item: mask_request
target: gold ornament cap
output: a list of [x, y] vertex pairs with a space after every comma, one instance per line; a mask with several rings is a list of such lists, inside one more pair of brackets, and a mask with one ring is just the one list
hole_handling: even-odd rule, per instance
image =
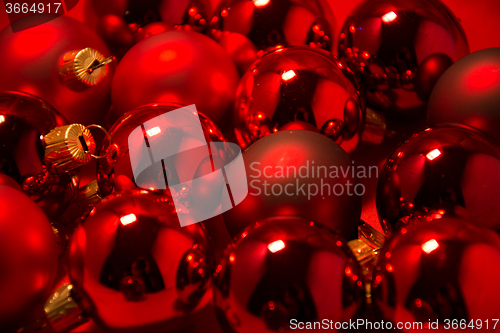
[[109, 71], [108, 64], [115, 59], [113, 57], [105, 58], [103, 54], [96, 50], [91, 48], [84, 48], [86, 49], [71, 51], [65, 54], [61, 60], [60, 69], [60, 74], [63, 82], [69, 85], [72, 84], [79, 83], [85, 86], [95, 86], [101, 83], [107, 76]]
[[87, 317], [82, 309], [75, 300], [75, 297], [79, 297], [74, 293], [73, 285], [69, 284], [65, 284], [57, 289], [46, 302], [44, 308], [46, 318], [52, 328], [56, 332], [66, 332], [74, 328], [79, 326], [88, 321]]
[[55, 128], [44, 136], [44, 140], [46, 145], [45, 152], [45, 161], [58, 173], [63, 173], [77, 168], [88, 163], [91, 159], [96, 149], [96, 143], [88, 128], [80, 124], [72, 124]]

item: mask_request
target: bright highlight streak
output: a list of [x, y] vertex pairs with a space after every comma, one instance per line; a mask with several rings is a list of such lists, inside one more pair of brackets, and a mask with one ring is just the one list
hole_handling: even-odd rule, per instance
[[434, 239], [432, 239], [426, 242], [422, 245], [422, 249], [425, 253], [429, 254], [438, 248], [439, 246], [438, 242]]
[[146, 131], [147, 135], [150, 137], [154, 136], [160, 133], [161, 133], [161, 129], [157, 126], [155, 127], [154, 127]]
[[389, 23], [393, 21], [397, 18], [397, 14], [394, 12], [392, 11], [387, 13], [382, 16], [382, 21], [385, 23]]
[[285, 244], [282, 240], [278, 240], [269, 244], [268, 247], [269, 251], [270, 251], [273, 253], [275, 253], [285, 248]]
[[441, 155], [441, 151], [439, 149], [435, 149], [433, 150], [426, 155], [426, 158], [431, 161], [440, 156]]
[[285, 72], [282, 75], [282, 79], [285, 81], [287, 81], [295, 77], [296, 75], [294, 71], [293, 70], [289, 70]]
[[132, 213], [121, 217], [120, 220], [120, 221], [124, 226], [132, 223], [136, 221], [137, 221], [136, 215]]
[[2, 115], [0, 115], [0, 123], [6, 122], [5, 121], [5, 117]]
[[258, 8], [261, 8], [269, 4], [270, 2], [270, 0], [254, 0], [254, 6]]

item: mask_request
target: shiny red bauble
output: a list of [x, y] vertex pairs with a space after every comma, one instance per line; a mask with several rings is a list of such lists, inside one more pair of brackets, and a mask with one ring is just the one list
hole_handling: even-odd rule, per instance
[[195, 32], [181, 31], [169, 31], [146, 39], [132, 48], [121, 61], [115, 73], [112, 89], [112, 101], [116, 114], [121, 115], [135, 108], [146, 104], [163, 102], [168, 103], [177, 103], [186, 105], [195, 104], [198, 110], [206, 115], [220, 126], [227, 123], [227, 119], [234, 97], [238, 80], [237, 70], [229, 57], [217, 43], [204, 35]]
[[[97, 178], [101, 194], [106, 196], [117, 190], [132, 189], [138, 186], [146, 189], [163, 191], [165, 187], [165, 179], [163, 175], [163, 167], [167, 175], [181, 174], [183, 179], [193, 180], [199, 167], [204, 165], [206, 161], [204, 154], [199, 154], [198, 158], [193, 160], [187, 165], [178, 165], [169, 169], [168, 164], [160, 166], [159, 170], [151, 167], [151, 173], [144, 172], [144, 176], [152, 176], [146, 181], [138, 183], [134, 175], [130, 152], [132, 146], [139, 147], [145, 138], [141, 136], [134, 140], [130, 140], [131, 133], [145, 123], [151, 121], [167, 113], [183, 107], [182, 105], [161, 103], [147, 105], [137, 108], [126, 114], [115, 123], [109, 130], [111, 141], [105, 140], [100, 154], [105, 154], [107, 158], [99, 159], [97, 163]], [[182, 152], [182, 149], [188, 142], [202, 144], [204, 139], [206, 143], [219, 142], [226, 142], [220, 131], [211, 120], [201, 113], [191, 115], [190, 121], [174, 123], [159, 122], [161, 129], [155, 136], [156, 145], [152, 140], [153, 149], [162, 150], [167, 145], [171, 151]], [[202, 134], [193, 129], [192, 123], [200, 121]], [[200, 138], [199, 134], [205, 136]]]
[[361, 270], [345, 241], [333, 233], [306, 220], [290, 217], [282, 217], [263, 220], [254, 227], [248, 228], [229, 245], [222, 260], [218, 266], [214, 294], [216, 310], [224, 332], [248, 333], [253, 332], [280, 332], [293, 330], [297, 322], [333, 322], [331, 330], [336, 332], [335, 323], [353, 319], [364, 304], [365, 293]]
[[433, 219], [443, 216], [454, 216], [479, 225], [500, 229], [500, 194], [498, 190], [500, 186], [500, 147], [474, 129], [458, 125], [456, 126], [438, 126], [420, 131], [399, 145], [388, 159], [382, 169], [379, 179], [377, 191], [377, 208], [380, 218], [397, 229], [403, 227], [414, 219]]
[[[71, 123], [80, 123], [86, 125], [103, 121], [110, 107], [110, 91], [114, 65], [112, 64], [107, 65], [107, 74], [103, 81], [94, 86], [73, 86], [64, 82], [60, 74], [60, 66], [65, 54], [87, 48], [95, 49], [108, 58], [112, 55], [100, 37], [84, 24], [66, 16], [62, 16], [48, 22], [14, 34], [8, 26], [0, 32], [0, 49], [6, 50], [0, 54], [0, 70], [2, 77], [0, 84], [0, 91], [20, 91], [32, 94], [43, 99], [60, 111]], [[31, 16], [22, 20], [34, 20]]]
[[335, 43], [334, 31], [335, 27], [335, 20], [329, 4], [323, 0], [313, 0], [309, 1], [303, 0], [226, 0], [219, 10], [215, 12], [214, 18], [218, 25], [217, 29], [241, 34], [249, 38], [258, 49], [264, 52], [279, 47], [294, 45], [308, 45], [312, 47], [318, 47], [330, 51]]
[[104, 199], [94, 209], [82, 225], [76, 229], [70, 245], [69, 262], [69, 271], [72, 284], [81, 298], [80, 304], [87, 314], [108, 331], [119, 332], [157, 332], [174, 331], [189, 325], [194, 318], [195, 313], [205, 306], [211, 297], [210, 291], [214, 269], [213, 255], [205, 232], [201, 224], [197, 224], [181, 227], [171, 198], [154, 194], [146, 190], [134, 191], [113, 194]]
[[358, 170], [347, 153], [336, 143], [322, 135], [311, 131], [299, 130], [286, 130], [264, 137], [253, 144], [242, 154], [247, 172], [248, 188], [249, 192], [246, 198], [234, 208], [224, 213], [224, 219], [229, 232], [233, 237], [249, 225], [266, 218], [276, 216], [298, 216], [328, 227], [347, 239], [351, 238], [358, 225], [361, 211], [361, 200], [365, 188], [357, 182]]
[[2, 184], [0, 188], [0, 264], [1, 268], [0, 285], [0, 329], [22, 323], [33, 310], [44, 302], [49, 293], [55, 278], [57, 269], [58, 255], [56, 240], [49, 221], [40, 208], [19, 190]]
[[339, 36], [338, 52], [340, 57], [347, 62], [356, 74], [364, 87], [368, 106], [383, 112], [387, 115], [396, 118], [422, 116], [425, 112], [426, 99], [438, 77], [453, 62], [468, 54], [469, 50], [467, 39], [459, 21], [443, 3], [437, 0], [419, 0], [415, 1], [397, 0], [367, 0], [359, 4], [344, 23]]
[[235, 132], [240, 145], [245, 148], [260, 138], [291, 126], [293, 122], [301, 122], [310, 124], [314, 131], [318, 131], [338, 144], [348, 153], [352, 153], [361, 140], [365, 119], [365, 102], [356, 79], [350, 69], [334, 55], [321, 49], [304, 46], [296, 46], [277, 50], [265, 54], [250, 67], [240, 81], [237, 92], [234, 111]]
[[45, 147], [44, 136], [56, 127], [67, 125], [67, 120], [49, 104], [34, 96], [23, 93], [5, 92], [0, 94], [0, 173], [9, 176], [20, 185], [25, 194], [29, 196], [44, 212], [52, 221], [56, 220], [76, 197], [79, 183], [79, 178], [77, 169], [57, 174], [45, 158]]
[[439, 80], [433, 90], [428, 104], [427, 115], [429, 124], [448, 123], [458, 123], [472, 126], [481, 130], [496, 138], [500, 142], [499, 128], [500, 124], [500, 114], [497, 109], [500, 102], [500, 48], [489, 48], [472, 53], [451, 66]]
[[439, 332], [446, 332], [451, 328], [473, 332], [480, 329], [485, 330], [488, 321], [490, 331], [493, 327], [491, 318], [496, 318], [500, 312], [500, 289], [496, 286], [500, 272], [500, 237], [494, 232], [454, 218], [443, 217], [442, 219], [421, 224], [397, 233], [384, 247], [380, 254], [379, 261], [373, 272], [372, 293], [373, 304], [379, 320], [384, 320], [387, 324], [392, 324], [394, 331], [399, 322], [411, 324], [405, 326], [401, 326], [399, 332], [417, 332], [416, 322], [421, 324], [423, 328], [430, 328]]

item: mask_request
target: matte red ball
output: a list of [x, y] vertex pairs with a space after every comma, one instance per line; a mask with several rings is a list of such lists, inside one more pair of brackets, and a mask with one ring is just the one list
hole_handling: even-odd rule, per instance
[[224, 213], [224, 219], [229, 232], [233, 237], [250, 225], [262, 219], [277, 216], [298, 216], [325, 226], [346, 238], [351, 238], [352, 233], [356, 230], [360, 218], [363, 189], [362, 185], [357, 183], [357, 175], [352, 173], [354, 166], [348, 154], [337, 144], [330, 139], [318, 133], [302, 130], [278, 131], [278, 132], [260, 139], [249, 147], [242, 155], [246, 169], [249, 193], [243, 201], [232, 209]]
[[115, 56], [122, 57], [135, 43], [134, 35], [124, 20], [118, 16], [109, 14], [98, 18], [97, 22], [96, 31], [103, 39], [107, 44]]
[[[62, 16], [43, 24], [14, 34], [9, 26], [0, 32], [0, 49], [6, 51], [0, 53], [0, 72], [2, 76], [0, 83], [0, 91], [20, 91], [32, 94], [41, 98], [53, 106], [65, 116], [70, 123], [80, 123], [85, 124], [98, 123], [105, 118], [110, 106], [110, 90], [114, 65], [109, 65], [107, 77], [97, 86], [74, 89], [63, 83], [59, 73], [59, 67], [63, 56], [69, 52], [90, 47], [100, 52], [106, 57], [112, 56], [107, 47], [100, 37], [84, 24], [66, 16]], [[26, 23], [32, 18], [27, 16]]]
[[57, 267], [58, 255], [55, 236], [52, 231], [50, 223], [42, 211], [36, 204], [20, 191], [9, 186], [0, 185], [0, 265], [1, 269], [0, 280], [0, 329], [21, 323], [27, 315], [43, 302], [48, 294], [55, 278]]
[[448, 123], [457, 123], [469, 125], [479, 129], [494, 137], [500, 142], [500, 48], [490, 48], [475, 52], [461, 59], [454, 64], [444, 73], [436, 84], [430, 96], [427, 111], [427, 116], [429, 124]]
[[159, 35], [153, 36], [134, 46], [122, 59], [116, 71], [112, 87], [112, 100], [116, 113], [120, 115], [136, 107], [151, 103], [168, 102], [186, 105], [195, 104], [198, 110], [206, 115], [217, 124], [221, 125], [227, 122], [228, 112], [231, 108], [238, 81], [238, 73], [231, 59], [215, 41], [199, 33], [184, 31], [170, 31]]

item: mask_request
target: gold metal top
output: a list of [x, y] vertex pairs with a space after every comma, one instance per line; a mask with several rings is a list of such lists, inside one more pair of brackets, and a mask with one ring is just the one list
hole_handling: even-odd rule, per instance
[[79, 167], [91, 161], [92, 156], [96, 149], [95, 141], [88, 128], [80, 124], [69, 125], [58, 127], [49, 132], [44, 138], [46, 146], [45, 151], [45, 160], [56, 172], [61, 173], [69, 171]]
[[362, 136], [362, 142], [367, 144], [380, 145], [385, 137], [387, 130], [385, 117], [380, 113], [370, 108], [366, 108], [365, 127]]
[[103, 54], [92, 48], [85, 48], [85, 49], [68, 52], [62, 57], [60, 68], [60, 74], [64, 82], [68, 84], [76, 82], [80, 82], [86, 86], [95, 86], [102, 82], [107, 76], [109, 71], [108, 64], [114, 60], [114, 57], [105, 58]]
[[78, 205], [82, 211], [86, 210], [90, 207], [100, 202], [102, 198], [100, 192], [98, 185], [97, 180], [95, 180], [80, 188], [78, 192], [77, 201]]
[[52, 328], [55, 332], [65, 332], [84, 323], [88, 320], [75, 300], [75, 293], [71, 284], [65, 284], [56, 290], [46, 302], [44, 308], [46, 317]]

